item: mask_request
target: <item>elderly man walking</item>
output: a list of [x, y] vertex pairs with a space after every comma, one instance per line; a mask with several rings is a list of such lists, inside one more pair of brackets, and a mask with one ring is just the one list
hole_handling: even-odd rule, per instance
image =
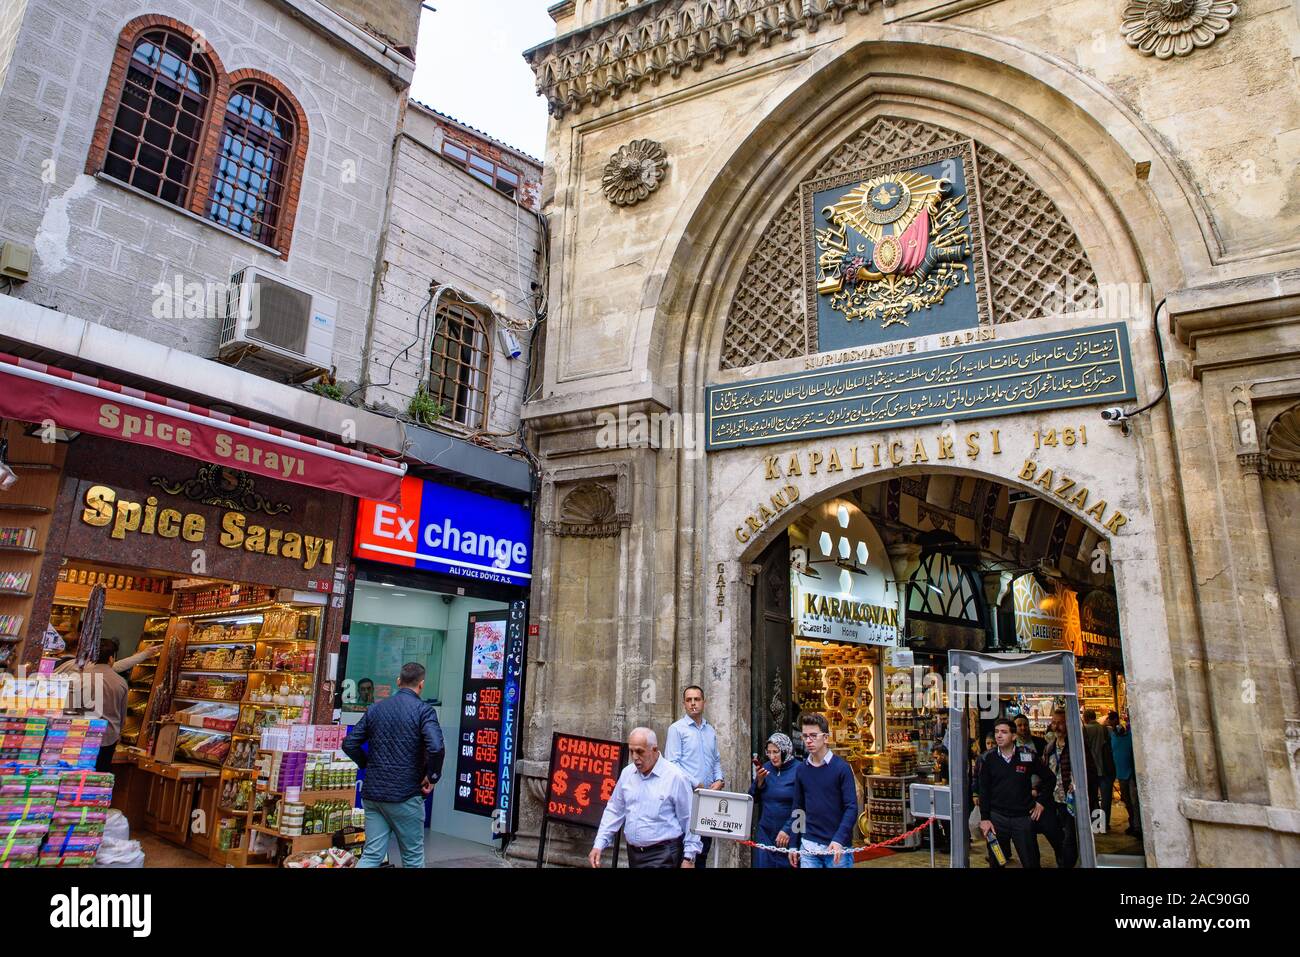
[[624, 768], [603, 814], [596, 839], [588, 859], [592, 868], [600, 868], [602, 851], [610, 846], [617, 831], [622, 827], [627, 842], [629, 866], [635, 868], [692, 868], [701, 850], [700, 837], [690, 831], [692, 791], [686, 776], [660, 753], [656, 733], [649, 728], [639, 727], [631, 732], [628, 743], [632, 763]]

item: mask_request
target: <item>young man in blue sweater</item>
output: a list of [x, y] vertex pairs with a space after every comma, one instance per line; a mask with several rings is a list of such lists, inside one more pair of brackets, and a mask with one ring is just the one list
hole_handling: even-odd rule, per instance
[[851, 844], [853, 828], [859, 812], [852, 770], [847, 763], [829, 750], [829, 731], [826, 719], [821, 713], [803, 713], [800, 719], [803, 742], [809, 754], [795, 784], [793, 814], [800, 849], [790, 853], [791, 865], [806, 868], [853, 867]]

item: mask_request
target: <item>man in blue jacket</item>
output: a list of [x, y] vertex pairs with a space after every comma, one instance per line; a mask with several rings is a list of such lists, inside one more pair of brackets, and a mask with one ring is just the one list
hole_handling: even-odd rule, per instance
[[[343, 742], [343, 751], [366, 771], [362, 792], [365, 820], [366, 842], [358, 867], [378, 867], [383, 862], [391, 834], [396, 836], [404, 868], [424, 867], [424, 800], [440, 777], [445, 754], [443, 736], [434, 708], [421, 699], [427, 669], [412, 661], [401, 668], [397, 694], [371, 705]], [[368, 752], [361, 747], [368, 743]]]
[[829, 729], [825, 716], [819, 713], [803, 713], [800, 719], [803, 740], [808, 756], [795, 781], [792, 826], [799, 832], [799, 850], [790, 854], [791, 865], [806, 868], [853, 867], [851, 843], [853, 828], [859, 813], [853, 772], [845, 760], [834, 755], [829, 748]]

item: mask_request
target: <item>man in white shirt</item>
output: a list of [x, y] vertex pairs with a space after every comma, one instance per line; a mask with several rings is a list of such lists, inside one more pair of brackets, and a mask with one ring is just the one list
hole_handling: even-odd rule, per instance
[[[704, 717], [705, 701], [703, 691], [699, 686], [691, 685], [684, 690], [683, 701], [686, 715], [669, 727], [663, 756], [684, 773], [693, 789], [721, 790], [724, 783], [716, 730]], [[711, 845], [711, 838], [702, 838], [702, 852], [696, 865], [701, 868], [705, 866]]]
[[680, 770], [660, 755], [656, 733], [650, 729], [639, 726], [629, 735], [629, 748], [632, 764], [624, 768], [604, 812], [594, 845], [589, 854], [589, 863], [594, 868], [601, 867], [601, 856], [621, 826], [627, 843], [629, 866], [636, 868], [692, 868], [701, 850], [700, 837], [690, 831], [692, 795], [690, 784]]

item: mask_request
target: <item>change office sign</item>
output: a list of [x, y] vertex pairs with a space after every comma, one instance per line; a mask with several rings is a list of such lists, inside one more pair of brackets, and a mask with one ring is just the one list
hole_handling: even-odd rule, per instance
[[1135, 399], [1136, 395], [1126, 325], [1114, 324], [975, 345], [962, 350], [859, 363], [710, 387], [706, 390], [708, 451], [973, 418]]

